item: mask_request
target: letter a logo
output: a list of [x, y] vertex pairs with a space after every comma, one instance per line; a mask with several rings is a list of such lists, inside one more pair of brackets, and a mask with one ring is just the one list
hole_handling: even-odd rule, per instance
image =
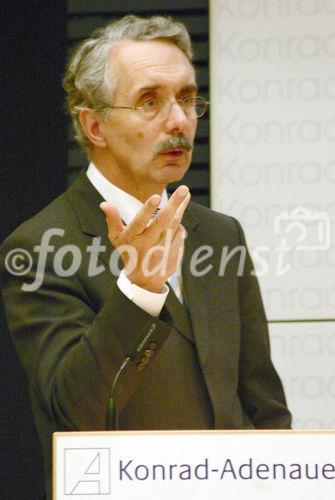
[[64, 450], [64, 463], [65, 467], [64, 484], [64, 494], [69, 496], [92, 495], [103, 495], [110, 494], [110, 450], [107, 448], [71, 448]]

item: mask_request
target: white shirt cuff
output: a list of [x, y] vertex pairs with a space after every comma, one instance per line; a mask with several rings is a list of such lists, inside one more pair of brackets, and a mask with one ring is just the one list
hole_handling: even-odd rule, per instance
[[118, 287], [124, 294], [129, 299], [135, 303], [136, 305], [149, 314], [153, 316], [159, 316], [169, 292], [168, 286], [164, 285], [164, 289], [161, 293], [157, 293], [149, 291], [138, 286], [132, 283], [131, 282], [122, 269], [117, 282]]

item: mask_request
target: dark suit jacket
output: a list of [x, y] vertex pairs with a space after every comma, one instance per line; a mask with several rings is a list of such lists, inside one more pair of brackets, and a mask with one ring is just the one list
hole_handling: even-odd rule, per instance
[[[26, 222], [6, 240], [1, 249], [1, 263], [13, 248], [23, 248], [31, 254], [33, 265], [26, 276], [12, 276], [2, 264], [1, 274], [2, 288], [8, 323], [18, 352], [29, 378], [33, 408], [41, 440], [44, 446], [47, 476], [50, 475], [50, 442], [52, 432], [59, 430], [102, 430], [106, 428], [106, 410], [112, 381], [128, 350], [138, 336], [146, 338], [138, 355], [129, 365], [118, 383], [116, 396], [119, 412], [126, 406], [143, 374], [137, 367], [138, 361], [149, 342], [156, 342], [158, 351], [174, 327], [162, 318], [155, 318], [143, 311], [123, 295], [116, 285], [116, 278], [109, 270], [109, 260], [112, 249], [107, 236], [105, 217], [99, 208], [101, 197], [82, 172], [72, 187], [32, 219]], [[182, 221], [188, 232], [183, 265], [183, 279], [197, 351], [213, 408], [216, 428], [286, 428], [290, 426], [290, 419], [280, 381], [270, 360], [268, 332], [257, 280], [251, 273], [252, 267], [240, 226], [236, 220], [195, 204], [191, 202]], [[89, 276], [90, 246], [94, 237], [101, 237], [100, 244], [106, 247], [95, 262], [100, 268], [100, 274]], [[194, 253], [202, 244], [214, 249], [211, 257], [196, 266], [196, 270], [208, 270], [200, 276], [194, 276]], [[37, 271], [43, 278], [43, 284], [35, 291], [22, 291], [22, 285], [34, 282]], [[219, 275], [222, 252], [233, 250], [241, 245], [241, 249], [234, 254]], [[78, 250], [81, 257], [79, 269], [74, 274], [74, 254], [78, 260]], [[47, 257], [43, 263], [42, 252], [37, 246], [43, 242], [43, 234], [46, 239], [43, 246]], [[55, 228], [59, 233], [46, 235], [46, 231]], [[66, 276], [60, 276], [58, 268], [62, 268]]]

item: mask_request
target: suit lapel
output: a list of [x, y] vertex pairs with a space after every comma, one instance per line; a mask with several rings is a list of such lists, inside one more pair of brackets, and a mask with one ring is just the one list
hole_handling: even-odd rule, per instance
[[102, 201], [105, 201], [97, 190], [96, 190], [87, 177], [85, 171], [83, 170], [68, 191], [68, 196], [71, 203], [78, 218], [82, 231], [89, 236], [94, 237], [100, 237], [100, 244], [106, 247], [106, 252], [99, 252], [99, 257], [108, 267], [110, 262], [110, 256], [114, 249], [108, 237], [107, 228], [105, 217], [99, 206]]
[[200, 238], [197, 229], [199, 222], [194, 211], [191, 204], [185, 213], [183, 220], [183, 224], [187, 231], [187, 238], [185, 243], [185, 247], [182, 270], [183, 282], [183, 293], [185, 297], [185, 301], [189, 309], [195, 341], [201, 365], [205, 367], [209, 351], [209, 344], [210, 336], [208, 330], [208, 292], [209, 288], [208, 279], [208, 273], [200, 277], [191, 272], [191, 260], [194, 253], [204, 243]]
[[169, 286], [170, 290], [165, 303], [165, 306], [169, 312], [173, 320], [173, 324], [180, 334], [193, 343], [194, 343], [194, 337], [192, 333], [192, 329], [190, 327], [190, 320], [188, 316], [188, 311], [184, 304], [181, 303], [175, 294], [174, 290]]

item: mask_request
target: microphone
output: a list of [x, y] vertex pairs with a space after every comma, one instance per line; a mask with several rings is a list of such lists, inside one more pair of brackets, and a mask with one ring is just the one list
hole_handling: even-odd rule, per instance
[[120, 378], [123, 372], [131, 360], [134, 360], [152, 334], [156, 329], [156, 325], [154, 322], [144, 336], [143, 331], [136, 337], [133, 343], [129, 348], [121, 365], [114, 378], [111, 386], [110, 395], [107, 411], [107, 430], [118, 430], [118, 412], [116, 402], [114, 396], [115, 389]]
[[131, 359], [128, 355], [124, 360], [117, 373], [114, 379], [111, 387], [110, 396], [107, 412], [107, 430], [118, 430], [118, 413], [115, 399], [114, 398], [114, 391], [118, 381], [123, 371], [126, 367]]

